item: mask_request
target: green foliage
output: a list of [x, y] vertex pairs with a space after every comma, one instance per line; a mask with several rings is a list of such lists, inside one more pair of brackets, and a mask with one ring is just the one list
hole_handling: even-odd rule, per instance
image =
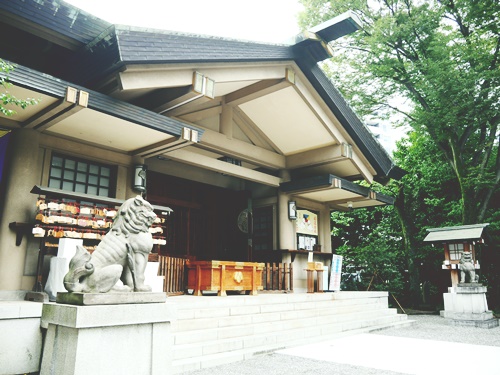
[[433, 148], [451, 168], [457, 182], [460, 196], [461, 222], [465, 224], [481, 222], [485, 219], [493, 196], [500, 183], [500, 155], [498, 151], [498, 127], [500, 123], [500, 70], [498, 66], [500, 55], [500, 3], [490, 0], [480, 2], [471, 0], [449, 1], [397, 0], [389, 1], [331, 0], [301, 0], [306, 9], [298, 21], [304, 29], [350, 10], [355, 11], [361, 21], [362, 30], [333, 42], [334, 57], [324, 65], [329, 75], [360, 115], [375, 113], [386, 117], [399, 115], [398, 121], [411, 126], [417, 132], [427, 136], [427, 142], [435, 144]]
[[8, 89], [13, 86], [8, 81], [8, 74], [14, 69], [13, 65], [8, 63], [1, 59], [0, 60], [0, 86], [4, 89], [0, 93], [0, 113], [6, 116], [14, 116], [17, 112], [11, 106], [16, 106], [24, 109], [28, 106], [37, 104], [38, 100], [30, 98], [24, 99], [19, 99], [9, 93]]
[[[391, 215], [384, 215], [379, 207], [367, 213], [336, 213], [332, 215], [334, 248], [346, 256], [347, 265], [364, 270], [366, 275], [385, 265], [387, 270], [397, 269], [402, 276], [386, 275], [382, 279], [402, 279], [404, 298], [408, 304], [416, 305], [444, 292], [449, 280], [441, 269], [442, 249], [422, 243], [427, 228], [489, 222], [492, 235], [489, 249], [482, 250], [482, 282], [488, 285], [492, 306], [500, 306], [500, 259], [493, 255], [500, 252], [498, 248], [500, 228], [499, 202], [500, 166], [499, 138], [500, 110], [500, 5], [498, 1], [454, 0], [376, 0], [368, 2], [361, 0], [301, 0], [306, 8], [298, 20], [302, 28], [306, 29], [348, 11], [355, 11], [362, 25], [361, 30], [332, 43], [334, 58], [322, 64], [324, 69], [359, 115], [373, 114], [390, 119], [396, 124], [409, 126], [412, 130], [407, 139], [400, 142], [394, 156], [397, 164], [409, 173], [399, 182], [393, 181], [386, 187], [397, 199]], [[399, 282], [390, 287], [397, 291]], [[359, 284], [364, 287], [367, 281], [363, 279]]]
[[[343, 290], [350, 290], [376, 290], [389, 290], [397, 295], [401, 295], [404, 288], [404, 282], [405, 266], [400, 257], [401, 249], [401, 238], [393, 235], [394, 231], [392, 227], [395, 225], [395, 217], [393, 208], [388, 206], [374, 209], [360, 209], [349, 212], [332, 212], [332, 241], [336, 253], [344, 256]], [[359, 280], [353, 280], [355, 275], [359, 275]]]

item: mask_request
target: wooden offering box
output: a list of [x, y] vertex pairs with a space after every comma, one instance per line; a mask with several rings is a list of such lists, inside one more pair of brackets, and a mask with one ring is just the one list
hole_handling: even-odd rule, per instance
[[188, 273], [188, 282], [187, 289], [194, 289], [194, 295], [198, 296], [202, 295], [202, 291], [217, 291], [219, 296], [227, 296], [226, 291], [250, 291], [250, 295], [256, 295], [258, 290], [262, 290], [262, 271], [264, 267], [264, 263], [243, 262], [221, 261], [192, 261], [187, 263]]

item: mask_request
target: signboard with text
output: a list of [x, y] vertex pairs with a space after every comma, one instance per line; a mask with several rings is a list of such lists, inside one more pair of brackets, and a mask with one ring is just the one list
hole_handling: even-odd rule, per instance
[[339, 255], [334, 254], [332, 257], [331, 267], [331, 271], [329, 287], [328, 291], [340, 291], [341, 280], [342, 270], [342, 263], [343, 257]]
[[307, 210], [297, 210], [296, 228], [296, 232], [300, 234], [304, 234], [316, 236], [318, 235], [318, 218], [316, 214]]

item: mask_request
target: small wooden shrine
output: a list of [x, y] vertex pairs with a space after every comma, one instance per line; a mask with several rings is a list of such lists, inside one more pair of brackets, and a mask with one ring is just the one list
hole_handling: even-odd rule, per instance
[[475, 245], [477, 244], [484, 243], [483, 234], [484, 236], [484, 229], [490, 224], [487, 223], [483, 224], [477, 224], [451, 227], [433, 228], [427, 229], [428, 233], [423, 242], [442, 243], [444, 247], [444, 254], [445, 258], [443, 262], [442, 269], [451, 270], [451, 277], [452, 287], [456, 287], [459, 283], [460, 275], [459, 265], [462, 252], [471, 252], [473, 261], [476, 269], [480, 268], [479, 262], [476, 258]]

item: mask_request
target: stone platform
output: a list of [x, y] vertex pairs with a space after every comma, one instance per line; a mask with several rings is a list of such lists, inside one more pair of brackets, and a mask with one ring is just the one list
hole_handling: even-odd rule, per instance
[[449, 324], [460, 326], [472, 326], [482, 328], [493, 328], [499, 326], [498, 319], [494, 318], [492, 311], [488, 310], [486, 295], [487, 288], [478, 283], [461, 283], [456, 288], [452, 288], [449, 293], [443, 293], [445, 310], [441, 312], [442, 316], [447, 319]]
[[166, 300], [166, 293], [136, 292], [110, 293], [86, 293], [64, 292], [58, 292], [56, 302], [62, 304], [78, 305], [82, 306], [99, 305], [133, 304], [152, 303], [164, 303]]
[[45, 303], [43, 306], [41, 326], [47, 328], [40, 372], [41, 375], [92, 374], [166, 374], [171, 372], [171, 349], [173, 341], [170, 331], [170, 323], [175, 317], [175, 312], [170, 304], [162, 303], [140, 303], [109, 305], [78, 306], [74, 305]]

